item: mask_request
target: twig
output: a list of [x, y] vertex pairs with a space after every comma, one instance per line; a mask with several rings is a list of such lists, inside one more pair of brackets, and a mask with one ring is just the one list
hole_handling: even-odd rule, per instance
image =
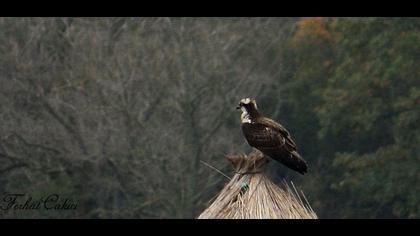
[[225, 177], [229, 179], [230, 181], [231, 179], [231, 178], [223, 173], [223, 172], [214, 167], [207, 163], [201, 160], [200, 161], [201, 163], [216, 171], [221, 174]]
[[292, 181], [290, 181], [295, 192], [295, 193], [297, 196], [299, 200], [303, 207], [304, 206], [305, 206], [301, 198], [299, 193], [295, 187]]

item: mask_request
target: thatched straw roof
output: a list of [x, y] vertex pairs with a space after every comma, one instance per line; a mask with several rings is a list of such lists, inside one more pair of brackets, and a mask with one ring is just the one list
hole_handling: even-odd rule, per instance
[[231, 155], [226, 158], [233, 164], [236, 173], [225, 186], [216, 198], [206, 210], [200, 214], [199, 219], [215, 219], [219, 218], [228, 219], [317, 219], [316, 215], [305, 199], [305, 204], [292, 184], [294, 192], [285, 181], [281, 187], [276, 185], [267, 177], [262, 172], [262, 168], [268, 160], [259, 152], [254, 151], [248, 155]]

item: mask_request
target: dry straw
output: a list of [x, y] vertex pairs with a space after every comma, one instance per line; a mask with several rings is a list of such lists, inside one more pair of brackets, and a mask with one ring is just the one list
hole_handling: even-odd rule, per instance
[[248, 155], [231, 155], [226, 158], [233, 164], [236, 173], [225, 186], [216, 198], [206, 210], [199, 215], [198, 219], [317, 219], [317, 216], [302, 193], [305, 202], [303, 202], [292, 182], [293, 191], [285, 181], [284, 181], [281, 187], [276, 185], [262, 173], [262, 168], [268, 160], [259, 152], [253, 152]]

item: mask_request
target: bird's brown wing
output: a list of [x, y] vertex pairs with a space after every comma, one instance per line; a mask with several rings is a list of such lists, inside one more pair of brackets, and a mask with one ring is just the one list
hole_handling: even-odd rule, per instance
[[303, 174], [307, 171], [307, 164], [297, 152], [296, 145], [290, 136], [289, 132], [284, 127], [270, 119], [265, 118], [265, 119], [251, 124], [245, 123], [242, 126], [243, 132], [248, 143], [252, 146], [263, 152], [266, 155], [280, 162], [290, 168]]
[[248, 143], [252, 146], [256, 148], [279, 148], [284, 146], [286, 142], [285, 138], [280, 133], [273, 129], [262, 124], [258, 123], [248, 124], [250, 123], [243, 123], [242, 127], [244, 135]]
[[274, 130], [280, 133], [283, 139], [284, 137], [285, 141], [285, 147], [288, 151], [292, 152], [293, 151], [297, 151], [297, 146], [296, 144], [291, 137], [290, 133], [280, 124], [276, 122], [271, 119], [267, 118], [263, 118], [259, 120], [258, 121], [258, 122], [266, 127], [269, 127]]

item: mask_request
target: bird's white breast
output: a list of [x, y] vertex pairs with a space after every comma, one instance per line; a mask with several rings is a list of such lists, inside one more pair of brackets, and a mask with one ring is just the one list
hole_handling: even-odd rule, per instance
[[251, 120], [249, 114], [245, 108], [243, 107], [241, 107], [242, 112], [241, 117], [241, 122], [244, 123], [251, 123]]

